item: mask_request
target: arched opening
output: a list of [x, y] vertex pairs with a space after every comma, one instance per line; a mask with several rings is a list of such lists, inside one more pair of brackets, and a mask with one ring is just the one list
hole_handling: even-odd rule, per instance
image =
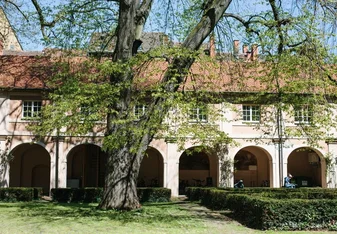
[[216, 155], [210, 155], [204, 151], [200, 151], [198, 148], [194, 147], [187, 150], [181, 155], [179, 162], [179, 194], [185, 194], [185, 188], [191, 186], [199, 186], [197, 187], [206, 186], [218, 186], [218, 160]]
[[323, 172], [325, 171], [325, 165], [322, 164], [322, 159], [320, 156], [319, 152], [311, 148], [307, 147], [301, 147], [291, 152], [288, 158], [288, 163], [287, 167], [288, 173], [292, 174], [293, 177], [292, 180], [298, 187], [317, 187], [315, 186], [326, 187], [326, 180]]
[[26, 143], [18, 146], [12, 151], [13, 159], [10, 163], [10, 178], [9, 187], [42, 187], [44, 194], [49, 194], [50, 186], [50, 156], [46, 149], [41, 146], [37, 144], [30, 144]]
[[83, 144], [73, 148], [68, 154], [67, 167], [67, 187], [72, 187], [76, 188], [81, 187], [103, 187], [104, 185], [105, 172], [107, 156], [105, 152], [102, 151], [100, 147], [92, 144]]
[[259, 147], [254, 146], [250, 146], [242, 149], [235, 155], [234, 160], [234, 183], [236, 183], [240, 180], [243, 180], [244, 186], [247, 187], [272, 187], [271, 157], [266, 151]]
[[154, 148], [150, 147], [146, 150], [146, 151], [143, 159], [141, 163], [140, 169], [138, 177], [138, 181], [137, 186], [140, 187], [163, 187], [163, 181], [164, 169], [163, 158], [159, 151]]

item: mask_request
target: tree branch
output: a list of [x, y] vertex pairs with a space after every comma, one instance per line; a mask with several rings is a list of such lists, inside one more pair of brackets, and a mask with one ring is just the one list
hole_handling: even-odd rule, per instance
[[17, 4], [10, 0], [5, 0], [5, 2], [10, 4], [15, 7], [15, 8], [19, 13], [20, 11], [20, 13], [26, 20], [28, 23], [29, 19], [28, 18], [20, 8], [21, 7], [17, 5]]

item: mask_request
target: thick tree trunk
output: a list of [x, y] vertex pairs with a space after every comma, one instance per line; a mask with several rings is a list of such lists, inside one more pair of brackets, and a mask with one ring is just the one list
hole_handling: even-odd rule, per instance
[[[144, 134], [138, 139], [134, 139], [127, 126], [116, 125], [116, 120], [127, 119], [131, 96], [131, 89], [127, 88], [121, 91], [121, 99], [115, 108], [120, 112], [117, 114], [110, 114], [108, 117], [108, 135], [124, 136], [125, 140], [121, 149], [116, 149], [109, 152], [108, 159], [104, 193], [99, 207], [103, 209], [109, 209], [130, 210], [140, 207], [136, 189], [138, 175], [141, 163], [144, 153], [156, 132], [156, 127], [165, 117], [169, 108], [165, 99], [158, 97], [152, 100], [147, 111], [144, 118], [138, 122], [138, 129]], [[120, 2], [120, 11], [118, 31], [118, 36], [114, 59], [116, 61], [127, 61], [132, 55], [132, 43], [136, 39], [135, 32], [137, 22], [130, 18], [135, 16], [135, 1], [126, 0]], [[205, 39], [210, 33], [229, 5], [231, 0], [210, 0], [198, 25], [191, 32], [183, 44], [183, 47], [192, 50], [198, 50]], [[172, 93], [176, 92], [194, 61], [189, 55], [184, 58], [174, 58], [173, 62], [163, 78], [163, 87], [167, 93]], [[117, 76], [111, 76], [111, 84], [114, 85], [119, 82], [124, 82], [129, 81], [131, 84], [133, 79], [132, 68]], [[137, 152], [133, 153], [135, 147], [137, 148]], [[147, 2], [145, 0], [141, 3]], [[178, 79], [172, 79], [173, 77]]]
[[105, 181], [104, 195], [99, 207], [104, 209], [108, 209], [129, 210], [139, 208], [140, 204], [138, 198], [136, 189], [138, 173], [139, 173], [140, 166], [143, 156], [136, 154], [130, 154], [130, 150], [129, 147], [125, 147], [115, 154], [109, 153], [107, 165], [107, 171]]

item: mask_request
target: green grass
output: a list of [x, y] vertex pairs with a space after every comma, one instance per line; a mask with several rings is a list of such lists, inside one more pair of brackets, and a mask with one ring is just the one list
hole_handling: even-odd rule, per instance
[[217, 233], [290, 233], [325, 233], [323, 232], [276, 232], [272, 231], [264, 232], [247, 228], [236, 222], [231, 220], [226, 216], [218, 212], [212, 212], [194, 203], [177, 202], [175, 203], [151, 203], [143, 205], [142, 209], [129, 212], [107, 211], [98, 210], [95, 208], [97, 204], [60, 204], [41, 201], [36, 202], [18, 203], [0, 203], [0, 233], [105, 233], [123, 234], [158, 233], [162, 234], [169, 233]]

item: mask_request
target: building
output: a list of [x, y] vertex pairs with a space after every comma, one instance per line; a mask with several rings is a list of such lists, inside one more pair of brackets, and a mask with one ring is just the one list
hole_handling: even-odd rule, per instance
[[[177, 196], [184, 193], [184, 186], [233, 186], [234, 182], [242, 179], [246, 187], [281, 187], [285, 176], [290, 173], [297, 179], [297, 183], [301, 186], [337, 187], [336, 174], [337, 141], [319, 142], [320, 147], [314, 148], [305, 143], [301, 137], [283, 140], [274, 134], [265, 135], [261, 130], [256, 130], [254, 125], [261, 120], [261, 112], [260, 105], [245, 103], [230, 102], [217, 103], [218, 107], [223, 109], [224, 117], [228, 121], [217, 121], [218, 127], [236, 141], [238, 145], [229, 147], [227, 157], [234, 165], [229, 174], [224, 175], [223, 166], [223, 160], [206, 152], [193, 152], [192, 156], [187, 154], [187, 150], [198, 146], [191, 143], [186, 143], [184, 151], [180, 151], [175, 141], [171, 139], [156, 139], [152, 141], [143, 160], [139, 176], [139, 186], [161, 186], [172, 189], [172, 196]], [[104, 132], [79, 136], [61, 136], [55, 132], [54, 137], [38, 141], [33, 133], [28, 130], [27, 125], [32, 121], [36, 121], [31, 117], [38, 116], [42, 106], [47, 103], [44, 97], [44, 91], [49, 89], [45, 81], [46, 77], [52, 75], [48, 69], [50, 62], [50, 57], [46, 55], [22, 52], [6, 54], [2, 48], [0, 59], [0, 187], [42, 187], [47, 195], [51, 188], [78, 187], [101, 187], [104, 183], [105, 163], [106, 155], [101, 149]], [[285, 124], [290, 127], [296, 127], [296, 122], [310, 121], [311, 112], [302, 110], [294, 110], [294, 114]], [[245, 46], [242, 54], [233, 54], [239, 58], [256, 59], [257, 50], [254, 46], [250, 53]], [[207, 116], [202, 113], [202, 109], [194, 108], [191, 121], [197, 120], [207, 122]], [[327, 166], [326, 155], [332, 155], [332, 166]], [[141, 106], [136, 111], [141, 113], [146, 108]], [[209, 54], [214, 54], [211, 45]], [[253, 139], [260, 139], [256, 143]], [[235, 107], [239, 112], [233, 111]]]
[[[235, 162], [232, 175], [226, 175], [227, 182], [222, 180], [221, 160], [214, 155], [210, 155], [206, 152], [194, 152], [192, 157], [184, 151], [179, 151], [177, 145], [174, 141], [162, 139], [155, 139], [150, 145], [147, 151], [148, 157], [144, 157], [139, 177], [139, 186], [163, 186], [171, 189], [173, 197], [183, 192], [184, 186], [232, 186], [235, 181], [242, 179], [247, 187], [278, 187], [282, 186], [283, 177], [289, 173], [298, 178], [301, 186], [336, 187], [334, 166], [328, 174], [325, 157], [329, 153], [335, 156], [337, 152], [337, 142], [319, 142], [321, 148], [312, 148], [303, 143], [303, 139], [299, 138], [288, 139], [283, 143], [281, 159], [279, 155], [279, 139], [272, 135], [263, 137], [262, 131], [254, 129], [254, 123], [260, 122], [260, 106], [255, 104], [239, 103], [231, 103], [240, 111], [236, 113], [222, 103], [217, 103], [220, 107], [228, 110], [224, 111], [225, 118], [230, 121], [218, 121], [219, 128], [240, 144], [229, 148], [228, 157]], [[47, 68], [49, 63], [49, 56], [0, 55], [0, 64], [1, 68], [0, 77], [0, 126], [1, 172], [0, 183], [2, 187], [43, 187], [46, 194], [51, 188], [60, 187], [88, 187], [103, 186], [106, 154], [101, 150], [101, 141], [104, 133], [99, 133], [94, 137], [90, 135], [80, 136], [55, 136], [41, 142], [26, 128], [28, 124], [46, 102], [43, 97], [43, 91], [49, 87], [44, 83], [44, 78], [49, 75], [48, 68], [42, 71], [36, 68]], [[202, 109], [196, 108], [192, 120], [207, 121], [207, 117], [201, 113]], [[309, 112], [301, 112], [301, 118], [297, 121], [307, 121], [310, 116]], [[185, 148], [189, 149], [197, 146], [187, 142]], [[260, 138], [258, 144], [252, 140]]]
[[6, 15], [1, 7], [0, 8], [0, 41], [2, 42], [2, 46], [1, 44], [0, 47], [3, 47], [3, 52], [10, 51], [22, 51], [22, 47], [13, 29], [10, 24]]

